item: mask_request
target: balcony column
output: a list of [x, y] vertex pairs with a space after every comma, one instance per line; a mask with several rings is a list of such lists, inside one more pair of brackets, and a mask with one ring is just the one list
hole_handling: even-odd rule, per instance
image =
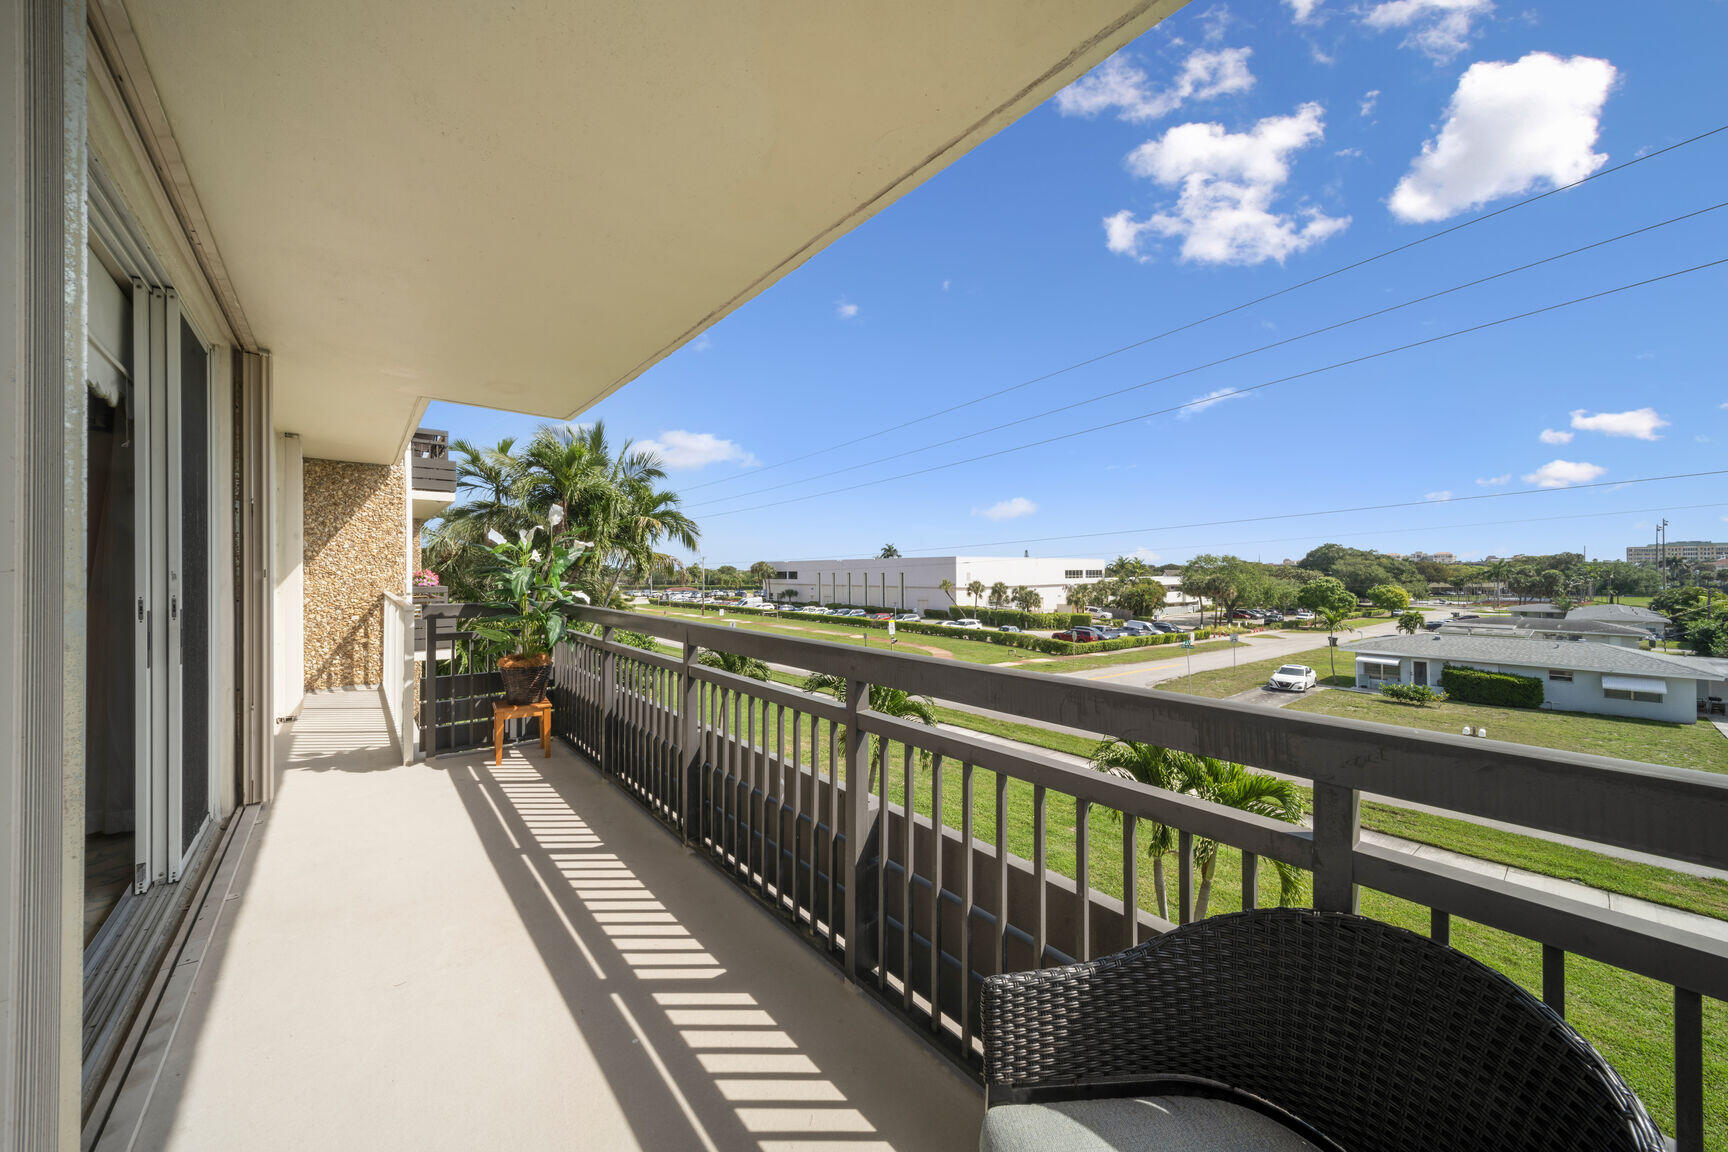
[[1358, 894], [1354, 879], [1354, 856], [1360, 833], [1360, 794], [1357, 790], [1334, 784], [1315, 782], [1314, 789], [1313, 836], [1315, 863], [1313, 882], [1314, 907], [1321, 911], [1354, 913], [1358, 912]]

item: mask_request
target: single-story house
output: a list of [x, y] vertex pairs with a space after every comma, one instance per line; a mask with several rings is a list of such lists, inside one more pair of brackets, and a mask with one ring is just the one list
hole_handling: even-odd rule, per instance
[[1450, 621], [1441, 624], [1437, 630], [1446, 635], [1475, 635], [1504, 636], [1562, 640], [1576, 639], [1631, 648], [1637, 648], [1650, 639], [1650, 632], [1636, 626], [1594, 620], [1533, 618], [1524, 620], [1500, 617]]
[[1568, 614], [1568, 610], [1551, 603], [1531, 603], [1512, 606], [1510, 610], [1514, 617], [1533, 619], [1556, 620], [1563, 618]]
[[1356, 654], [1356, 686], [1373, 690], [1387, 683], [1438, 685], [1447, 664], [1534, 677], [1544, 680], [1544, 708], [1686, 723], [1695, 722], [1702, 702], [1728, 697], [1728, 661], [1676, 656], [1604, 644], [1516, 635], [1446, 634], [1439, 632], [1414, 636], [1396, 635], [1357, 640], [1339, 646]]
[[1598, 604], [1571, 609], [1564, 617], [1568, 620], [1593, 621], [1619, 624], [1637, 627], [1658, 638], [1664, 635], [1670, 623], [1670, 619], [1648, 608], [1623, 604]]

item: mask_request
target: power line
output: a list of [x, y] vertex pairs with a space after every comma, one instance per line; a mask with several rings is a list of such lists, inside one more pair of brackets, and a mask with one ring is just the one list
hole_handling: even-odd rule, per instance
[[1013, 446], [944, 463], [786, 499], [705, 514], [706, 519], [777, 507], [935, 472], [1073, 438], [1198, 406], [1205, 406], [1296, 380], [1313, 376], [1488, 329], [1728, 264], [1728, 257], [1693, 266], [1419, 340], [1342, 360], [1238, 389], [1226, 390], [1198, 399]]
[[1437, 231], [1231, 307], [1023, 381], [904, 422], [742, 473], [689, 486], [685, 492], [729, 482], [747, 475], [753, 476], [876, 438], [1072, 372], [1203, 325], [1417, 247], [1663, 155], [1727, 131], [1726, 124], [1590, 174], [1578, 180], [1522, 199], [1506, 206]]
[[[1502, 499], [1518, 496], [1556, 494], [1651, 483], [1728, 475], [1728, 468], [1704, 471], [1571, 485], [1563, 488], [1532, 488], [1455, 497], [1445, 501], [1424, 499], [1227, 519], [1081, 533], [920, 548], [913, 549], [914, 553], [929, 555], [948, 555], [986, 548], [1025, 545], [1126, 535], [1140, 535], [1163, 532], [1336, 515]], [[829, 556], [788, 559], [785, 563], [818, 563], [841, 558]]]
[[[821, 477], [825, 479], [985, 435], [1107, 400], [1330, 332], [1414, 306], [1688, 220], [1728, 207], [1728, 200], [1446, 288], [1275, 341], [1157, 377], [984, 428], [829, 471]], [[709, 499], [691, 506], [697, 508], [806, 484], [817, 477], [807, 477]]]

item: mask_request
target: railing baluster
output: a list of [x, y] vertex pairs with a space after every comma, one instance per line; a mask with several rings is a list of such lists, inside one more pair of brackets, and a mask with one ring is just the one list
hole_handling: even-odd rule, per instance
[[1703, 1028], [1702, 996], [1698, 993], [1675, 986], [1674, 1003], [1675, 1091], [1674, 1097], [1676, 1152], [1701, 1152], [1704, 1148], [1704, 1107]]
[[[794, 709], [792, 714], [790, 775], [792, 791], [792, 812], [791, 867], [792, 874], [791, 909], [794, 922], [798, 924], [800, 917], [800, 903], [799, 898], [802, 854], [800, 850], [800, 843], [803, 796], [803, 779], [801, 761], [802, 711]], [[815, 919], [812, 915], [812, 929]]]
[[1010, 914], [1008, 849], [1007, 844], [1007, 777], [999, 772], [994, 774], [995, 784], [995, 836], [998, 904], [995, 926], [995, 969], [997, 973], [1007, 972], [1007, 929]]
[[[621, 775], [618, 768], [620, 756], [616, 746], [617, 710], [616, 687], [616, 654], [609, 650], [603, 650], [601, 700], [602, 732], [600, 765], [603, 772], [616, 776]], [[613, 626], [603, 626], [600, 638], [603, 644], [611, 641], [614, 631]]]
[[940, 987], [942, 946], [942, 922], [945, 853], [944, 849], [943, 766], [942, 756], [937, 753], [932, 755], [931, 780], [931, 809], [932, 847], [929, 908], [928, 957], [930, 1023], [933, 1032], [941, 1033]]
[[973, 1016], [972, 961], [973, 914], [975, 901], [974, 878], [975, 870], [974, 825], [975, 783], [973, 765], [969, 762], [962, 762], [962, 799], [961, 836], [964, 849], [962, 855], [962, 908], [960, 924], [959, 954], [961, 999], [960, 1004], [962, 1050], [970, 1060]]
[[[878, 990], [885, 992], [889, 965], [886, 949], [886, 893], [888, 866], [891, 854], [890, 829], [887, 798], [888, 794], [888, 742], [884, 739], [879, 743], [880, 770], [876, 774], [876, 805], [873, 820], [877, 845], [875, 878], [875, 929]], [[868, 743], [869, 737], [865, 736], [863, 742]]]
[[1431, 939], [1437, 943], [1444, 945], [1450, 945], [1450, 936], [1451, 918], [1449, 913], [1440, 909], [1431, 909], [1430, 914], [1431, 927], [1430, 931]]
[[1073, 954], [1082, 962], [1092, 959], [1091, 944], [1091, 921], [1089, 828], [1090, 802], [1076, 797], [1076, 889], [1079, 905], [1077, 950]]
[[[914, 918], [914, 880], [915, 784], [913, 767], [914, 753], [910, 744], [903, 744], [903, 798], [902, 802], [903, 832], [902, 902], [901, 911], [901, 961], [900, 972], [903, 989], [903, 1010], [910, 1013], [912, 1006], [912, 942]], [[885, 802], [883, 808], [883, 828], [887, 829], [887, 807]]]
[[757, 814], [757, 797], [760, 780], [760, 760], [757, 736], [757, 703], [753, 696], [744, 695], [746, 741], [740, 771], [743, 804], [744, 848], [741, 859], [746, 886], [758, 886], [760, 855], [757, 842], [761, 829]]
[[1137, 872], [1138, 858], [1136, 840], [1136, 817], [1123, 813], [1122, 825], [1123, 910], [1125, 921], [1125, 947], [1134, 947], [1138, 942], [1138, 887]]
[[[861, 883], [865, 868], [871, 866], [864, 856], [869, 833], [869, 739], [860, 726], [859, 715], [868, 705], [868, 684], [849, 679], [845, 687], [844, 702], [846, 710], [846, 786], [845, 849], [843, 855], [845, 966], [849, 980], [861, 981], [866, 974], [862, 969], [865, 950], [862, 916]], [[837, 758], [831, 765], [833, 777], [831, 784], [837, 793], [839, 781], [839, 762]], [[838, 744], [838, 733], [831, 729], [831, 743]]]
[[1178, 924], [1186, 924], [1190, 922], [1193, 909], [1194, 896], [1193, 869], [1194, 845], [1192, 833], [1179, 829], [1178, 836]]
[[1550, 945], [1542, 945], [1542, 1000], [1560, 1016], [1565, 1016], [1566, 954], [1564, 950]]
[[1355, 789], [1316, 780], [1313, 787], [1313, 844], [1315, 865], [1313, 875], [1314, 908], [1323, 911], [1354, 913], [1358, 912], [1358, 894], [1354, 880], [1354, 856], [1360, 833], [1360, 794]]
[[1258, 905], [1258, 855], [1244, 850], [1241, 854], [1241, 906], [1243, 910], [1254, 910]]
[[1034, 943], [1033, 969], [1044, 968], [1047, 945], [1047, 888], [1046, 883], [1047, 865], [1047, 787], [1037, 784], [1033, 789], [1034, 831], [1032, 879], [1034, 883]]
[[828, 774], [826, 784], [828, 796], [828, 820], [829, 836], [825, 857], [827, 884], [827, 913], [830, 943], [834, 945], [842, 923], [840, 914], [845, 909], [837, 909], [839, 876], [843, 862], [839, 845], [842, 829], [841, 799], [839, 789], [839, 773], [842, 760], [839, 745], [840, 726], [830, 720], [827, 725], [829, 741]]
[[772, 827], [774, 831], [773, 855], [774, 865], [774, 891], [776, 906], [783, 907], [785, 900], [784, 878], [786, 757], [785, 748], [785, 705], [775, 704], [775, 738], [774, 751], [770, 763], [770, 773], [774, 786]]

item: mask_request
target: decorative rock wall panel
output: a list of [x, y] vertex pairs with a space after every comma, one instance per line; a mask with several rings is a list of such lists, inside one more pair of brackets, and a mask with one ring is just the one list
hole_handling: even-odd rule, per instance
[[382, 676], [382, 592], [402, 593], [408, 547], [404, 502], [406, 478], [403, 465], [371, 465], [308, 458], [304, 463], [304, 619], [305, 689], [311, 691], [380, 683]]

